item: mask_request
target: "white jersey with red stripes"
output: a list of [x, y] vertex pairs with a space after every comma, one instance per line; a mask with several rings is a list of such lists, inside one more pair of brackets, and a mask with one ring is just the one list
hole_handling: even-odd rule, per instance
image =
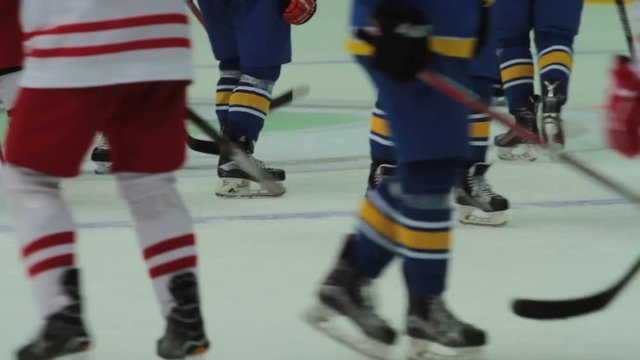
[[69, 88], [90, 87], [138, 82], [168, 80], [191, 80], [191, 57], [187, 9], [183, 0], [21, 0], [21, 17], [25, 55], [25, 69], [21, 86], [32, 88]]

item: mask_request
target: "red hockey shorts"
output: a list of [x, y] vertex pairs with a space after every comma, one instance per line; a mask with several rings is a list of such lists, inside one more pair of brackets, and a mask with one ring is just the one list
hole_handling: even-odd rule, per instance
[[185, 159], [186, 149], [185, 115], [186, 111], [186, 81], [157, 81], [86, 88], [54, 89], [23, 88], [14, 107], [5, 145], [5, 156], [8, 163], [56, 177], [73, 177], [79, 174], [82, 162], [93, 142], [97, 132], [104, 132], [111, 147], [112, 172], [162, 173], [174, 171], [181, 167]]

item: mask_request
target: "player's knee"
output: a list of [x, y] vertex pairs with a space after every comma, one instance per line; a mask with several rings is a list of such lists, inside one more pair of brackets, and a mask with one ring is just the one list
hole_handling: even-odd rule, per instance
[[137, 220], [147, 220], [159, 218], [171, 210], [178, 209], [186, 211], [182, 200], [175, 187], [175, 176], [171, 173], [154, 174], [136, 173], [118, 173], [116, 177], [117, 184], [121, 195], [129, 206], [133, 217]]
[[452, 157], [447, 158], [424, 160], [401, 164], [398, 170], [403, 192], [407, 194], [413, 195], [437, 193], [448, 193], [457, 182], [459, 173], [463, 163], [464, 159], [460, 157]]
[[278, 80], [281, 72], [281, 65], [275, 65], [273, 66], [249, 67], [242, 67], [241, 72], [242, 70], [243, 77], [247, 76], [256, 79], [273, 83]]
[[7, 197], [11, 202], [19, 211], [31, 209], [36, 209], [40, 211], [46, 211], [47, 205], [52, 199], [56, 199], [60, 197], [60, 178], [51, 177], [22, 167], [6, 164], [0, 169], [2, 184], [6, 191]]

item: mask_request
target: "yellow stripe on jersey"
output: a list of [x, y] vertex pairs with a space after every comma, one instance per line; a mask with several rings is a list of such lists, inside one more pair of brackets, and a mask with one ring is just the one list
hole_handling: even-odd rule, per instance
[[476, 138], [485, 138], [489, 137], [490, 133], [490, 120], [486, 118], [486, 121], [470, 123], [470, 127], [469, 132], [470, 132], [470, 136]]
[[391, 137], [391, 132], [389, 128], [388, 124], [386, 120], [375, 115], [371, 115], [371, 123], [370, 128], [371, 132], [387, 137]]
[[422, 250], [448, 250], [450, 245], [451, 233], [449, 230], [444, 231], [432, 232], [419, 231], [407, 228], [397, 223], [396, 227], [397, 237], [395, 240], [406, 247], [411, 249]]
[[391, 240], [395, 238], [395, 222], [389, 218], [378, 209], [366, 198], [361, 206], [359, 213], [359, 216], [372, 228], [378, 233], [385, 237], [386, 239]]
[[506, 83], [506, 82], [511, 81], [518, 78], [527, 77], [534, 77], [534, 68], [532, 64], [524, 64], [522, 65], [516, 65], [505, 69], [501, 71], [501, 77], [502, 81]]
[[230, 98], [232, 94], [232, 91], [226, 91], [222, 90], [216, 92], [216, 104], [229, 104]]
[[553, 51], [548, 53], [541, 56], [538, 60], [538, 68], [542, 69], [547, 66], [554, 64], [560, 64], [570, 69], [572, 68], [572, 56], [568, 53], [564, 51]]
[[375, 50], [374, 46], [363, 41], [353, 38], [347, 40], [345, 47], [348, 52], [354, 55], [359, 56], [372, 56]]
[[230, 98], [230, 105], [240, 105], [249, 107], [257, 109], [264, 113], [268, 113], [270, 106], [271, 101], [259, 95], [250, 93], [240, 92], [234, 92]]
[[461, 58], [471, 58], [475, 56], [477, 41], [475, 38], [459, 38], [447, 37], [431, 36], [429, 39], [429, 47], [431, 51], [445, 56]]
[[[457, 38], [433, 36], [429, 38], [429, 48], [432, 52], [449, 57], [466, 58], [470, 58], [474, 57], [477, 43], [477, 40], [473, 38]], [[358, 56], [372, 56], [375, 50], [374, 46], [358, 39], [351, 38], [347, 41], [346, 46], [347, 51], [352, 54]]]

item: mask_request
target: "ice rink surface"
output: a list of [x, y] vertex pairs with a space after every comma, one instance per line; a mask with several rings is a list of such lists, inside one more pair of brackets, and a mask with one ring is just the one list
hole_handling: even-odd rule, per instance
[[[204, 306], [209, 334], [213, 347], [208, 359], [241, 360], [354, 360], [362, 358], [316, 333], [299, 320], [301, 311], [312, 302], [315, 287], [333, 263], [343, 235], [351, 229], [354, 212], [363, 193], [368, 166], [367, 148], [368, 108], [372, 102], [372, 92], [365, 78], [341, 48], [346, 32], [347, 0], [325, 0], [312, 24], [296, 29], [294, 63], [286, 67], [276, 93], [298, 83], [310, 83], [313, 92], [306, 101], [270, 117], [256, 154], [270, 164], [286, 168], [288, 193], [281, 199], [245, 200], [222, 200], [214, 197], [216, 158], [193, 153], [179, 176], [181, 190], [197, 221]], [[560, 298], [586, 295], [611, 285], [640, 254], [640, 212], [632, 205], [544, 155], [537, 163], [506, 163], [497, 161], [489, 176], [493, 186], [513, 202], [507, 227], [500, 228], [457, 227], [447, 297], [451, 307], [461, 318], [485, 328], [490, 333], [489, 360], [640, 360], [640, 281], [636, 280], [605, 312], [565, 321], [538, 322], [519, 319], [508, 310], [513, 297]], [[66, 183], [65, 191], [81, 228], [78, 248], [89, 320], [96, 342], [92, 360], [153, 359], [155, 339], [161, 334], [163, 324], [125, 209], [116, 194], [111, 178], [92, 174], [92, 164], [86, 163], [84, 176]], [[606, 72], [612, 54], [625, 52], [623, 39], [613, 6], [590, 5], [585, 8], [581, 33], [576, 44], [576, 55], [571, 97], [565, 116], [570, 151], [610, 175], [640, 191], [640, 161], [623, 159], [606, 148], [602, 139], [600, 106], [603, 100]], [[34, 332], [37, 321], [12, 231], [6, 203], [0, 204], [0, 359], [10, 359], [10, 352]], [[194, 25], [197, 75], [190, 97], [200, 112], [212, 118], [211, 102], [216, 74], [202, 30]], [[396, 263], [381, 278], [377, 287], [382, 313], [399, 329], [404, 325], [405, 291]], [[402, 358], [405, 343], [398, 344], [397, 359]]]

